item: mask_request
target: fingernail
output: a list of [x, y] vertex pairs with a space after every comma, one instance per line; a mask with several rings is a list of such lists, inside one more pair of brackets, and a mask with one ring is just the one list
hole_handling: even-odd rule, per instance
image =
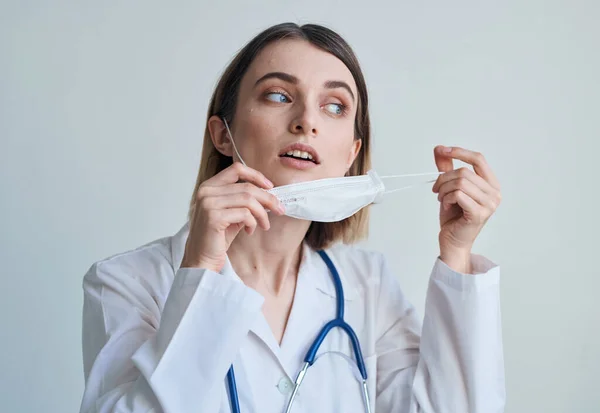
[[274, 184], [269, 180], [265, 178], [264, 182], [271, 190], [274, 186]]
[[285, 213], [285, 207], [283, 203], [279, 202], [279, 210], [281, 213]]
[[452, 150], [452, 148], [450, 147], [444, 147], [443, 150], [444, 153], [450, 153]]

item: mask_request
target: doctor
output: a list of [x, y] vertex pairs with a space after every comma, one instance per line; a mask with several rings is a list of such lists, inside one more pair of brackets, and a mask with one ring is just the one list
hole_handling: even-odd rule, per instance
[[[80, 412], [255, 413], [308, 412], [446, 413], [503, 412], [505, 401], [503, 355], [499, 298], [499, 269], [493, 262], [470, 251], [478, 234], [501, 201], [499, 183], [481, 154], [457, 147], [437, 146], [433, 153], [440, 174], [432, 188], [440, 203], [439, 256], [432, 261], [423, 325], [381, 254], [348, 245], [366, 236], [367, 208], [336, 222], [322, 222], [290, 217], [271, 188], [338, 177], [366, 175], [370, 168], [370, 130], [367, 89], [359, 64], [347, 43], [334, 32], [317, 25], [281, 24], [268, 29], [249, 42], [232, 61], [220, 79], [210, 103], [199, 172], [187, 223], [177, 234], [95, 263], [84, 278], [83, 345], [85, 388]], [[360, 345], [357, 349], [344, 327], [331, 329], [314, 355], [300, 388], [295, 386], [312, 343], [329, 321], [341, 318], [339, 310]], [[333, 215], [345, 208], [339, 202], [319, 206]], [[453, 158], [469, 163], [475, 169], [453, 169]]]

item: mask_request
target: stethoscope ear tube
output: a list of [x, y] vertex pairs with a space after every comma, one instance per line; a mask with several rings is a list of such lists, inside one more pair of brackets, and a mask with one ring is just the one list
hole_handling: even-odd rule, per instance
[[363, 380], [367, 380], [367, 373], [357, 336], [352, 328], [342, 319], [337, 318], [329, 322], [324, 326], [306, 354], [304, 361], [310, 366], [314, 364], [318, 350], [327, 335], [333, 328], [338, 327], [343, 329], [349, 336], [353, 349], [357, 365], [363, 379]]
[[227, 376], [228, 385], [229, 391], [229, 396], [231, 407], [232, 413], [240, 413], [239, 399], [238, 396], [234, 370], [232, 365], [229, 370]]
[[289, 413], [291, 412], [291, 408], [298, 392], [298, 390], [306, 374], [309, 367], [309, 363], [305, 363], [303, 367], [299, 373], [296, 379], [293, 391], [289, 401], [286, 408], [285, 413]]
[[335, 327], [340, 327], [347, 333], [351, 341], [354, 352], [355, 358], [363, 380], [367, 380], [367, 373], [358, 338], [353, 330], [344, 320], [344, 294], [340, 276], [335, 266], [330, 258], [325, 251], [319, 249], [318, 253], [326, 264], [332, 276], [332, 280], [334, 284], [336, 292], [336, 318], [325, 325], [315, 341], [311, 346], [305, 358], [305, 362], [308, 362], [311, 366], [314, 362], [317, 352], [321, 344], [331, 329]]
[[[300, 386], [310, 366], [314, 364], [318, 350], [329, 332], [336, 327], [343, 329], [349, 337], [352, 346], [358, 369], [363, 379], [361, 389], [363, 395], [363, 399], [367, 413], [371, 413], [370, 402], [367, 384], [367, 373], [358, 338], [353, 329], [344, 320], [344, 295], [341, 280], [338, 272], [330, 258], [323, 250], [317, 251], [326, 264], [332, 274], [332, 278], [336, 291], [336, 318], [327, 323], [322, 329], [319, 334], [310, 347], [304, 359], [305, 362], [296, 379], [293, 391], [285, 411], [286, 413], [290, 413], [293, 402], [297, 395]], [[240, 413], [240, 408], [233, 366], [231, 366], [227, 374], [228, 387], [232, 413]]]

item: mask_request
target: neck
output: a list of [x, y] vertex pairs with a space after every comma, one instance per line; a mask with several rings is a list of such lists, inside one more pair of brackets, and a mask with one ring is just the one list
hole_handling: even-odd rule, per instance
[[285, 216], [277, 216], [269, 213], [270, 228], [267, 232], [257, 227], [253, 235], [249, 235], [242, 229], [229, 248], [228, 256], [235, 271], [248, 286], [257, 286], [266, 283], [267, 290], [273, 295], [278, 295], [290, 279], [295, 280], [302, 257], [302, 247], [304, 238], [310, 225], [310, 221], [299, 220]]

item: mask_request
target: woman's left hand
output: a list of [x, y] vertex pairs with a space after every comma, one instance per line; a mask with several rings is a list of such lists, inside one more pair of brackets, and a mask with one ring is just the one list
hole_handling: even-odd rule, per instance
[[[444, 173], [439, 176], [432, 189], [434, 193], [438, 193], [438, 199], [440, 203], [440, 222], [441, 230], [439, 235], [440, 253], [440, 259], [457, 272], [466, 273], [471, 273], [470, 262], [471, 250], [476, 238], [485, 224], [498, 207], [501, 201], [500, 185], [482, 154], [458, 147], [451, 147], [437, 146], [434, 151], [435, 162], [439, 171]], [[453, 159], [457, 159], [473, 166], [474, 171], [464, 167], [454, 170]]]

